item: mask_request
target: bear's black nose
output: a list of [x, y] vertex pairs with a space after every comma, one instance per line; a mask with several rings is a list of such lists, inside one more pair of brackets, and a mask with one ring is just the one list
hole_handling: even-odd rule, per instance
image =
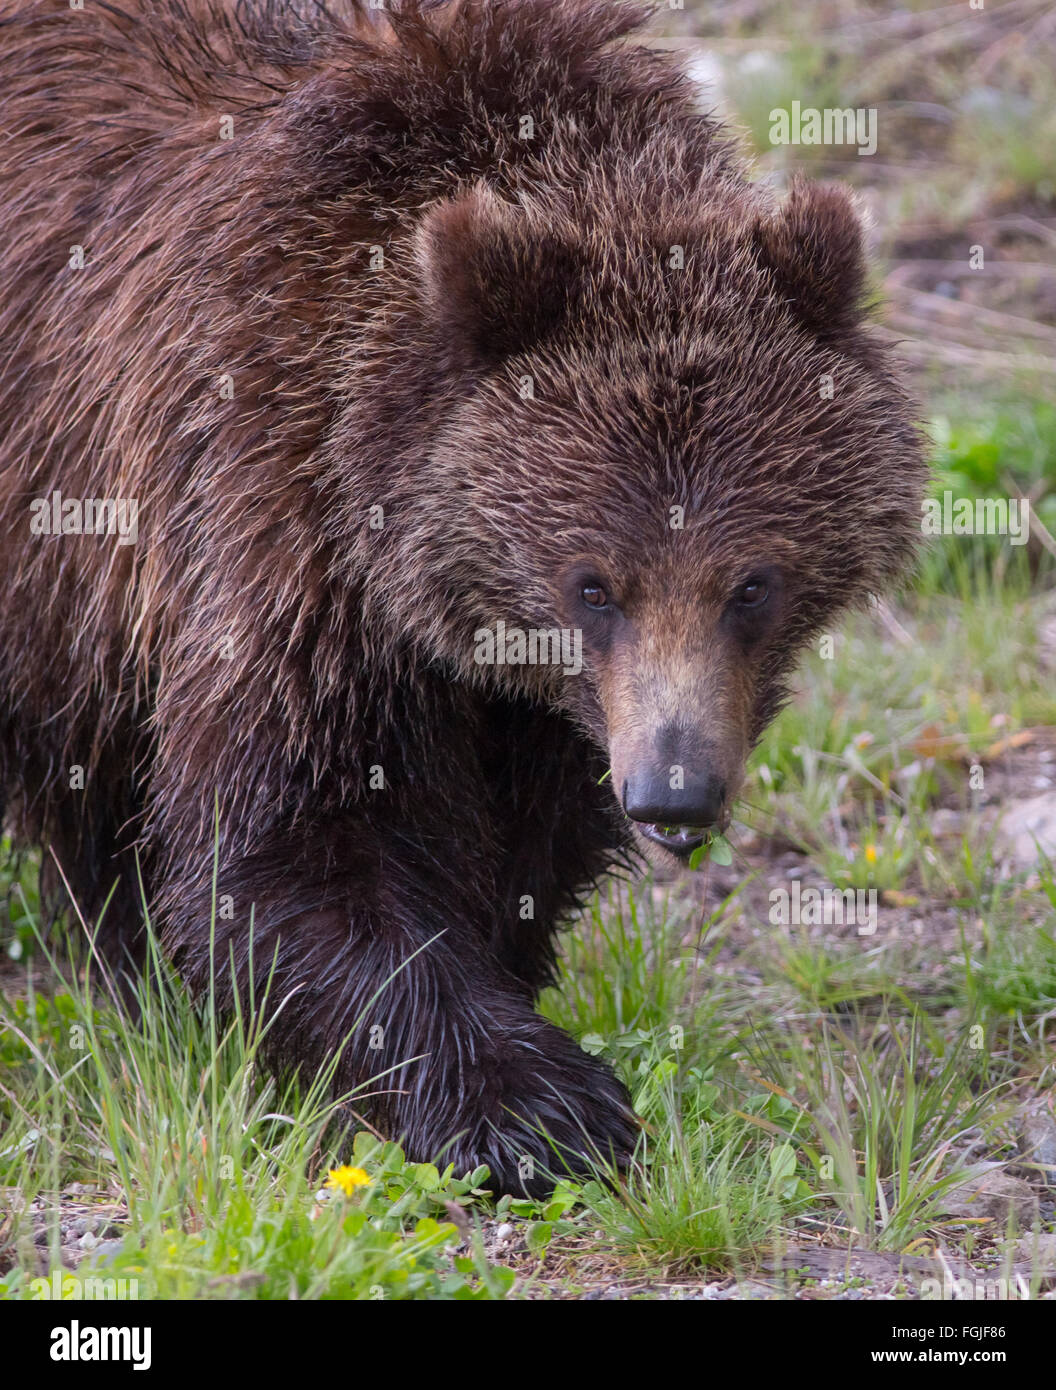
[[726, 783], [711, 772], [697, 775], [684, 774], [682, 788], [671, 788], [669, 769], [657, 770], [644, 768], [633, 771], [623, 785], [623, 806], [628, 817], [635, 821], [662, 826], [688, 826], [704, 829], [717, 825], [723, 816], [726, 796]]

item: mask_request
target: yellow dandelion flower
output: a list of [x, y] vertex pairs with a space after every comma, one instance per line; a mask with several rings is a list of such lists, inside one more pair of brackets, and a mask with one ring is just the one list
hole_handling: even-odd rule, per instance
[[372, 1180], [363, 1168], [342, 1165], [335, 1169], [329, 1170], [325, 1187], [331, 1189], [337, 1189], [343, 1191], [346, 1196], [351, 1196], [356, 1189], [368, 1185]]
[[877, 860], [877, 851], [875, 845], [871, 844], [867, 844], [865, 847], [865, 859], [871, 864], [875, 864]]

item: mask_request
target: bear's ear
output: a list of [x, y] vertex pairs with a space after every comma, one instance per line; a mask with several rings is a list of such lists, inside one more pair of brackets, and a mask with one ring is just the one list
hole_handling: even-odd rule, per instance
[[420, 289], [426, 312], [443, 347], [468, 365], [489, 366], [541, 342], [565, 324], [583, 282], [583, 257], [574, 241], [553, 228], [539, 227], [525, 209], [505, 202], [481, 183], [470, 190], [434, 206], [424, 217], [416, 235], [416, 254], [421, 277]]
[[755, 232], [761, 260], [772, 272], [777, 288], [787, 296], [797, 314], [813, 330], [823, 335], [852, 328], [865, 312], [866, 264], [862, 223], [849, 194], [841, 187], [821, 185], [796, 177], [780, 210], [756, 224]]

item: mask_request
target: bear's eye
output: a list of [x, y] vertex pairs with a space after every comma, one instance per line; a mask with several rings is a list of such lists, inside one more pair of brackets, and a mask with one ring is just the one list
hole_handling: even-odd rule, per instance
[[760, 578], [752, 578], [742, 585], [736, 596], [736, 600], [740, 606], [748, 608], [758, 608], [766, 601], [769, 591], [766, 582]]
[[605, 589], [596, 583], [588, 583], [581, 588], [581, 597], [586, 604], [594, 608], [603, 608], [608, 606], [609, 600]]

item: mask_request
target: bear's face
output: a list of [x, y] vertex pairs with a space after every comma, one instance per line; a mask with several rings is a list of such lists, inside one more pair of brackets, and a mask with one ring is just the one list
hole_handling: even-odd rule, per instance
[[460, 664], [470, 678], [528, 693], [566, 710], [608, 755], [614, 791], [643, 842], [687, 856], [709, 828], [727, 823], [751, 747], [780, 704], [794, 658], [842, 609], [891, 584], [911, 555], [925, 473], [910, 406], [880, 347], [859, 325], [862, 269], [859, 225], [844, 195], [797, 185], [779, 214], [742, 209], [671, 233], [646, 231], [595, 222], [577, 239], [572, 227], [543, 225], [480, 190], [439, 207], [422, 232], [426, 282], [451, 368], [452, 404], [431, 456], [435, 487], [431, 537], [417, 542], [434, 554], [432, 581], [449, 600], [448, 620], [431, 634], [438, 657]]

